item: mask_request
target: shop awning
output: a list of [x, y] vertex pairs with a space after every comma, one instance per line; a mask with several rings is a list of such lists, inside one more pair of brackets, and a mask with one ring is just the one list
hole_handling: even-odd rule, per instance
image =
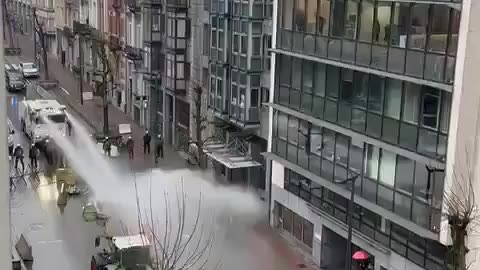
[[210, 158], [220, 163], [230, 169], [245, 168], [262, 166], [262, 164], [254, 160], [247, 152], [244, 147], [242, 142], [237, 139], [235, 139], [228, 144], [226, 144], [219, 142], [214, 142], [206, 144], [203, 149], [206, 155]]

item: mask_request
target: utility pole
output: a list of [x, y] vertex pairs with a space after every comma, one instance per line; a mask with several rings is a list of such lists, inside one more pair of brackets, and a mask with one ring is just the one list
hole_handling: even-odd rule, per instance
[[83, 104], [83, 76], [84, 70], [83, 47], [83, 32], [79, 37], [79, 58], [80, 58], [79, 62], [80, 68], [79, 66], [80, 74], [80, 96], [80, 102], [82, 106]]
[[34, 62], [38, 67], [37, 58], [37, 35], [35, 22], [35, 18], [34, 14], [36, 14], [36, 8], [32, 8], [32, 28], [34, 48]]

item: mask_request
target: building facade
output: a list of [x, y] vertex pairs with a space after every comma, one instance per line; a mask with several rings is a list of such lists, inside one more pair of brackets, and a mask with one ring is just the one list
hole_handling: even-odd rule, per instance
[[36, 11], [36, 15], [40, 24], [43, 26], [43, 30], [45, 35], [45, 47], [48, 53], [52, 54], [56, 54], [56, 40], [55, 17], [55, 0], [33, 0], [32, 4]]
[[209, 28], [210, 50], [202, 52], [209, 56], [209, 81], [208, 106], [213, 115], [214, 132], [212, 137], [208, 139], [206, 148], [207, 154], [214, 162], [217, 172], [229, 182], [250, 186], [262, 192], [266, 190], [264, 186], [265, 168], [260, 153], [267, 151], [268, 125], [268, 111], [262, 104], [268, 100], [269, 87], [270, 57], [268, 50], [271, 44], [272, 24], [272, 2], [251, 0], [251, 1], [215, 1], [210, 1], [210, 22], [204, 25], [205, 32]]
[[[478, 94], [465, 90], [463, 66], [467, 63], [464, 52], [467, 32], [477, 26], [477, 22], [469, 23], [470, 1], [439, 1], [313, 0], [280, 0], [275, 2], [273, 28], [272, 65], [270, 111], [269, 150], [264, 155], [267, 161], [267, 185], [270, 195], [271, 225], [290, 234], [298, 243], [309, 251], [317, 264], [328, 269], [344, 269], [345, 257], [347, 242], [347, 205], [352, 192], [354, 192], [352, 251], [363, 250], [369, 253], [372, 269], [444, 269], [447, 264], [448, 228], [444, 218], [444, 196], [451, 190], [454, 168], [465, 163], [465, 144], [472, 144], [477, 133], [471, 126], [479, 120], [471, 119], [470, 124], [463, 120], [463, 113], [478, 115], [478, 105], [468, 104], [469, 96], [478, 104]], [[459, 108], [457, 102], [466, 104]], [[352, 180], [355, 188], [350, 188]]]

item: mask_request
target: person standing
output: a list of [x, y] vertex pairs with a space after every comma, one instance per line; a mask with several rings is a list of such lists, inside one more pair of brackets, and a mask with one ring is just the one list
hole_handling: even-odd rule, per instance
[[158, 135], [157, 136], [155, 152], [155, 157], [156, 163], [158, 163], [158, 159], [160, 156], [163, 160], [163, 144], [164, 144], [162, 136], [160, 134]]
[[68, 119], [66, 122], [67, 130], [68, 137], [69, 136], [71, 136], [72, 129], [72, 125], [70, 121]]
[[32, 169], [37, 169], [38, 167], [38, 159], [40, 152], [38, 148], [37, 148], [35, 144], [32, 144], [30, 148], [29, 153], [30, 165]]
[[129, 157], [130, 160], [133, 160], [134, 158], [134, 142], [131, 136], [129, 136], [126, 144], [127, 146]]
[[109, 155], [107, 156], [111, 157], [111, 142], [109, 138], [110, 137], [106, 137], [103, 144], [103, 148], [105, 155]]
[[148, 152], [149, 155], [150, 153], [150, 148], [151, 136], [148, 131], [148, 129], [145, 133], [144, 137], [143, 135], [144, 150], [144, 154], [146, 154]]
[[23, 172], [25, 168], [24, 163], [24, 151], [23, 147], [19, 144], [18, 143], [14, 150], [15, 164], [15, 169], [18, 170], [18, 163], [20, 162], [22, 166], [22, 170]]

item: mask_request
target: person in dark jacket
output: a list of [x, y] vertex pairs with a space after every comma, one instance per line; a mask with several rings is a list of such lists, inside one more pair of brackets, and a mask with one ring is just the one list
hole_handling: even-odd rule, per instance
[[111, 142], [109, 138], [110, 137], [106, 137], [103, 144], [103, 148], [105, 155], [109, 155], [107, 156], [111, 157]]
[[163, 146], [164, 142], [162, 137], [159, 133], [159, 135], [157, 135], [155, 149], [155, 158], [156, 164], [158, 161], [158, 159], [160, 156], [163, 160]]
[[70, 121], [68, 119], [66, 122], [67, 130], [68, 137], [69, 136], [71, 136], [72, 130], [72, 125]]
[[30, 148], [29, 153], [30, 165], [32, 169], [37, 169], [38, 167], [38, 159], [40, 152], [38, 148], [37, 148], [35, 144], [32, 144]]
[[15, 169], [19, 170], [18, 169], [18, 163], [20, 162], [22, 166], [22, 170], [23, 172], [25, 168], [24, 161], [24, 151], [23, 147], [19, 144], [18, 143], [14, 150], [15, 165]]
[[146, 154], [148, 152], [149, 155], [150, 153], [150, 148], [151, 136], [148, 131], [148, 129], [145, 133], [144, 137], [143, 135], [144, 150], [144, 154]]
[[130, 160], [133, 160], [134, 158], [134, 142], [131, 136], [129, 136], [129, 137], [126, 144], [127, 146], [129, 157]]

